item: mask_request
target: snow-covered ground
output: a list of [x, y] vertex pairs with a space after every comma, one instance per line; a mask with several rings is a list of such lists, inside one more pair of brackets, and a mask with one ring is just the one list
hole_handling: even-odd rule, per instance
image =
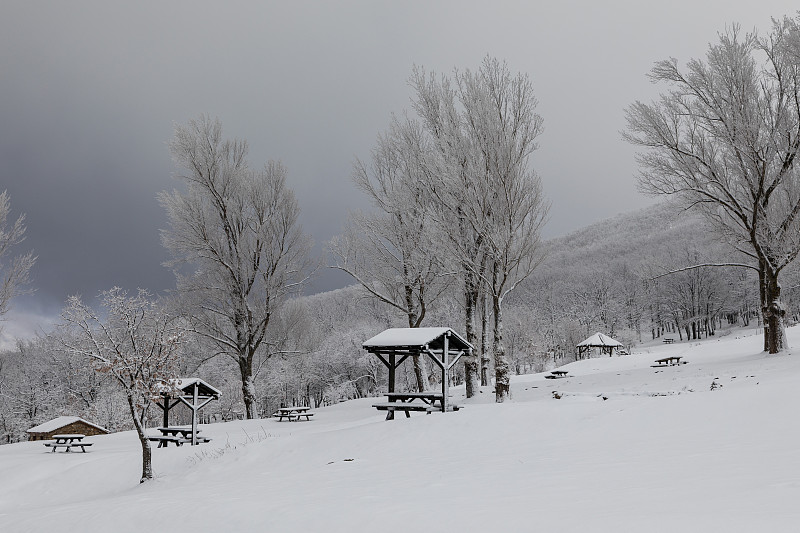
[[[214, 439], [207, 445], [154, 449], [155, 482], [139, 485], [140, 447], [133, 432], [91, 438], [95, 443], [88, 453], [51, 453], [40, 441], [0, 446], [0, 532], [54, 531], [123, 532], [143, 530], [313, 532], [477, 531], [624, 532], [800, 531], [800, 424], [798, 392], [800, 356], [762, 354], [760, 334], [732, 335], [699, 343], [651, 345], [630, 356], [586, 360], [564, 366], [572, 378], [546, 381], [543, 374], [519, 376], [512, 383], [512, 401], [497, 406], [489, 389], [467, 402], [459, 389], [454, 392], [457, 402], [468, 406], [457, 413], [418, 415], [387, 422], [367, 398], [317, 410], [311, 422], [244, 421], [203, 426], [204, 434]], [[689, 364], [661, 369], [650, 368], [655, 358], [681, 354]], [[800, 347], [800, 327], [789, 328], [789, 343]], [[714, 380], [723, 387], [710, 390]]]

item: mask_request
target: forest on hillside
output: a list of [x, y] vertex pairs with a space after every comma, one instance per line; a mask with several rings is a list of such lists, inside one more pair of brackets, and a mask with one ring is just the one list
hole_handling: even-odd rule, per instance
[[[532, 277], [525, 281], [509, 303], [506, 325], [507, 350], [514, 373], [540, 372], [575, 360], [575, 345], [598, 330], [612, 336], [635, 352], [637, 345], [667, 333], [683, 340], [723, 334], [731, 328], [759, 324], [757, 281], [751, 272], [733, 268], [700, 268], [653, 279], [664, 272], [701, 262], [718, 262], [729, 259], [728, 252], [704, 226], [702, 219], [675, 212], [674, 206], [663, 203], [636, 212], [624, 214], [547, 242], [547, 258]], [[259, 416], [268, 416], [279, 406], [297, 404], [317, 406], [384, 393], [387, 380], [385, 366], [361, 348], [361, 343], [386, 328], [406, 326], [404, 315], [371, 297], [361, 286], [354, 286], [291, 300], [275, 325], [281, 344], [279, 353], [262, 362], [256, 379]], [[63, 414], [77, 415], [115, 431], [132, 428], [124, 397], [108, 374], [91, 371], [86, 361], [65, 355], [46, 337], [19, 342], [17, 349], [0, 353], [0, 443], [25, 440], [25, 429]], [[228, 359], [207, 357], [207, 349], [200, 342], [187, 346], [176, 372], [185, 377], [198, 375], [222, 391], [222, 398], [205, 409], [206, 420], [227, 420], [244, 417], [240, 385]], [[450, 290], [430, 308], [423, 325], [451, 327], [463, 331], [464, 308], [456, 290]], [[795, 271], [787, 278], [785, 295], [791, 323], [800, 316], [800, 292]], [[416, 386], [412, 365], [406, 364], [397, 382], [410, 391]], [[456, 384], [463, 381], [463, 368], [460, 364], [453, 378]], [[433, 384], [438, 378], [432, 368], [429, 378]]]

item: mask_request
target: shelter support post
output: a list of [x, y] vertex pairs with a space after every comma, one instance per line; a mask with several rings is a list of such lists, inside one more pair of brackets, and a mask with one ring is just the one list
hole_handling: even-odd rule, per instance
[[389, 353], [389, 362], [388, 369], [389, 377], [388, 388], [388, 392], [395, 392], [395, 381], [396, 377], [395, 373], [396, 367], [396, 357], [395, 353]]
[[442, 411], [445, 413], [449, 405], [449, 382], [451, 370], [465, 353], [471, 354], [471, 349], [467, 349], [467, 351], [461, 350], [454, 354], [454, 358], [450, 359], [449, 346], [445, 338], [445, 350], [443, 350], [441, 359], [438, 357], [436, 352], [426, 346], [425, 352], [430, 356], [433, 361], [442, 371], [442, 378], [441, 389], [443, 397], [442, 404]]
[[450, 369], [448, 365], [449, 341], [449, 332], [444, 336], [443, 359], [443, 365], [442, 394], [443, 394], [441, 406], [442, 408], [442, 412], [447, 412], [447, 408], [449, 401], [448, 397], [449, 395], [449, 381]]
[[[192, 439], [191, 446], [197, 445], [197, 409], [193, 407], [192, 412]], [[198, 401], [198, 385], [199, 384], [195, 383], [193, 389], [193, 405], [197, 407]]]
[[163, 394], [163, 407], [162, 405], [163, 413], [163, 423], [162, 427], [168, 427], [169, 421], [169, 411], [171, 407], [169, 404], [169, 398], [167, 394]]
[[169, 427], [169, 411], [180, 402], [177, 400], [170, 402], [170, 398], [168, 393], [162, 393], [162, 403], [155, 402], [157, 403], [155, 404], [163, 410], [163, 427]]
[[197, 429], [198, 411], [216, 398], [213, 397], [199, 396], [198, 389], [196, 384], [191, 397], [193, 402], [188, 402], [184, 396], [180, 396], [179, 400], [187, 406], [192, 412], [192, 431], [193, 435], [192, 440], [192, 445], [197, 445]]
[[[388, 388], [388, 392], [395, 392], [396, 376], [396, 370], [405, 360], [411, 354], [402, 354], [398, 360], [396, 352], [389, 352], [385, 354], [378, 352], [374, 352], [375, 354], [387, 368], [389, 376]], [[388, 359], [383, 356], [387, 354]]]

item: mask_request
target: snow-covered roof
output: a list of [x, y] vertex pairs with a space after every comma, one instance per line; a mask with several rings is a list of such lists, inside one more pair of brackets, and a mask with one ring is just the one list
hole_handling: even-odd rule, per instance
[[451, 341], [455, 340], [455, 344], [460, 345], [464, 348], [474, 348], [467, 341], [450, 328], [446, 327], [423, 327], [421, 328], [390, 328], [367, 340], [362, 345], [365, 349], [374, 348], [405, 347], [421, 347], [431, 344], [449, 334]]
[[580, 343], [576, 346], [604, 347], [620, 347], [624, 345], [616, 340], [608, 336], [598, 332], [593, 335]]
[[[193, 377], [191, 378], [176, 378], [169, 381], [177, 390], [186, 391], [192, 387], [196, 382], [199, 387], [199, 394], [207, 396], [220, 396], [223, 394], [219, 390], [209, 384], [200, 378]], [[163, 388], [167, 390], [167, 387]]]
[[99, 429], [108, 433], [108, 430], [102, 427], [87, 421], [77, 416], [61, 416], [31, 428], [26, 431], [29, 433], [47, 433], [51, 432], [78, 421], [82, 422], [88, 425]]

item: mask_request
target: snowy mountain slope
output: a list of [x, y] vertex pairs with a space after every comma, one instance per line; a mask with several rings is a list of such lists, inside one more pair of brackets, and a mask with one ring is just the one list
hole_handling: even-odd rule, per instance
[[[155, 482], [138, 486], [140, 452], [133, 432], [91, 438], [96, 442], [89, 453], [51, 453], [39, 442], [0, 446], [0, 531], [135, 531], [164, 524], [197, 531], [405, 531], [412, 529], [447, 531], [740, 531], [795, 531], [800, 523], [800, 470], [797, 383], [800, 378], [800, 358], [792, 355], [768, 356], [760, 352], [759, 335], [736, 338], [732, 335], [717, 340], [651, 347], [637, 355], [579, 361], [565, 366], [571, 377], [547, 381], [542, 374], [516, 377], [512, 385], [513, 401], [497, 406], [489, 389], [467, 402], [455, 395], [467, 408], [455, 413], [411, 416], [386, 423], [367, 398], [317, 410], [313, 422], [244, 421], [204, 426], [204, 433], [214, 439], [208, 446], [154, 449]], [[656, 358], [680, 354], [689, 364], [659, 369], [649, 367]], [[800, 347], [800, 328], [789, 328], [789, 342]], [[712, 381], [723, 386], [710, 391]]]

